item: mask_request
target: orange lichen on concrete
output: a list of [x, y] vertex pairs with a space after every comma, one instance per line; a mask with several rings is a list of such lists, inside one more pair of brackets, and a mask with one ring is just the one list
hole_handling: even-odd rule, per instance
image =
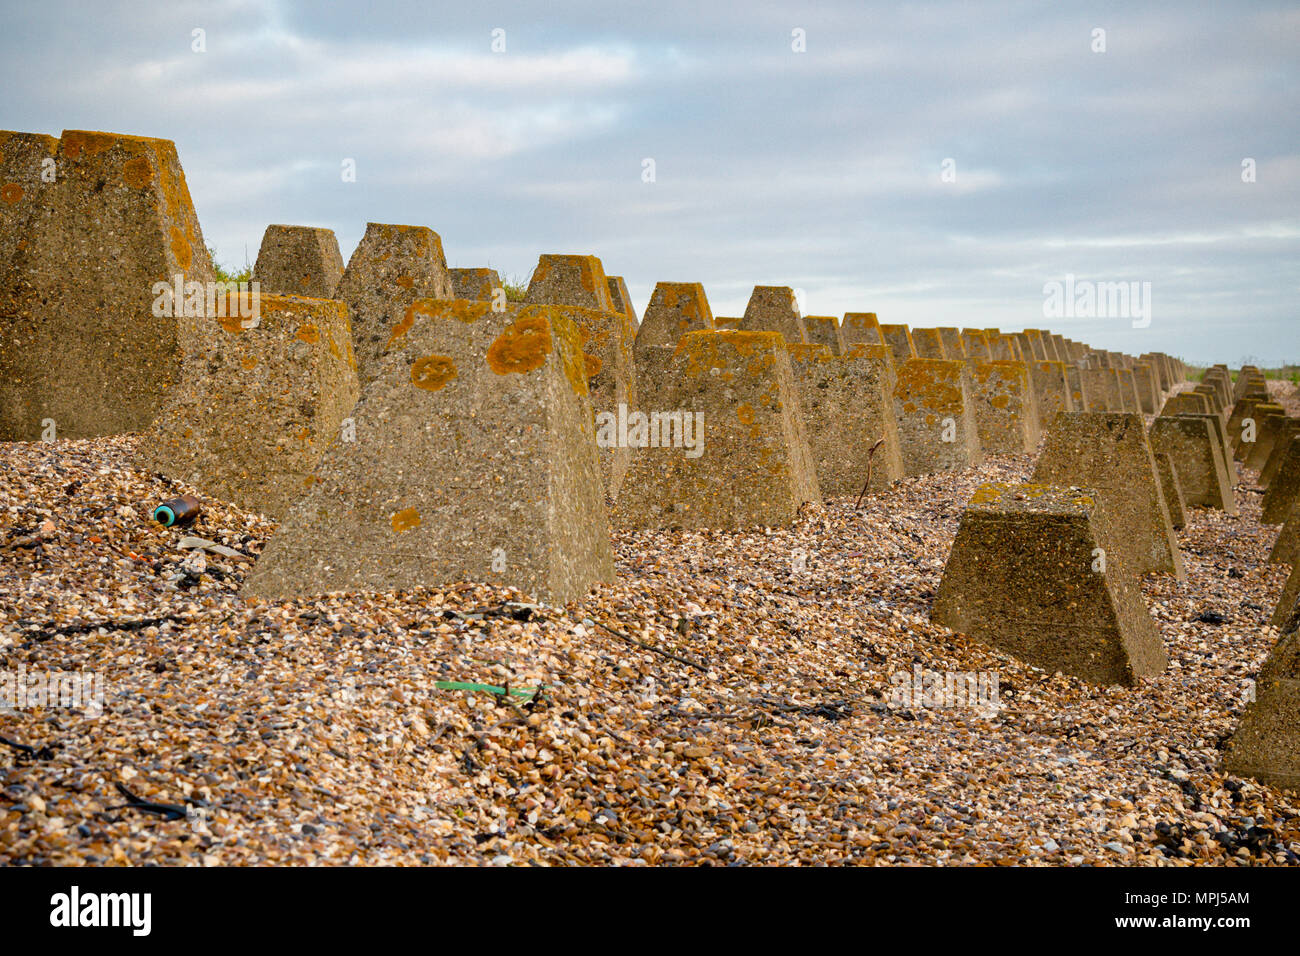
[[917, 404], [936, 414], [960, 414], [963, 410], [961, 379], [962, 364], [954, 360], [940, 360], [914, 359], [899, 364], [897, 375], [896, 394], [907, 399], [914, 399]]
[[148, 159], [142, 155], [124, 163], [122, 169], [123, 180], [130, 187], [140, 189], [147, 188], [153, 180], [153, 168]]
[[0, 188], [0, 200], [12, 204], [16, 203], [22, 199], [24, 192], [21, 186], [16, 183], [8, 183]]
[[61, 138], [65, 155], [70, 159], [79, 160], [84, 152], [88, 156], [93, 156], [106, 151], [122, 140], [141, 139], [137, 137], [120, 137], [115, 134], [102, 132], [73, 130], [75, 131], [64, 131]]
[[410, 331], [417, 316], [431, 317], [436, 316], [453, 318], [468, 324], [476, 322], [483, 318], [490, 309], [490, 304], [465, 300], [446, 301], [426, 298], [421, 298], [413, 301], [405, 310], [403, 316], [393, 327], [383, 350], [387, 351]]
[[419, 526], [421, 522], [421, 516], [417, 509], [410, 507], [396, 512], [391, 517], [390, 522], [394, 532], [401, 533]]
[[430, 391], [438, 391], [458, 375], [453, 358], [445, 355], [432, 355], [420, 358], [413, 363], [411, 370], [411, 381], [416, 387]]
[[309, 322], [303, 324], [297, 331], [296, 338], [308, 344], [315, 344], [319, 342], [320, 336], [318, 327], [314, 324]]
[[528, 314], [516, 320], [494, 340], [487, 352], [486, 362], [496, 374], [527, 373], [543, 366], [554, 348], [550, 321], [543, 315]]
[[793, 360], [807, 361], [832, 362], [837, 358], [825, 345], [813, 343], [787, 343], [787, 348]]

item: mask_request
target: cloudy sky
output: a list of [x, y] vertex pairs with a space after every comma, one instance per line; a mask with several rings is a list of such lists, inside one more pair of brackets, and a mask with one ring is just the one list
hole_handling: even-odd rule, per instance
[[[639, 312], [659, 280], [703, 282], [716, 315], [740, 315], [753, 284], [796, 286], [810, 315], [876, 310], [882, 320], [919, 325], [1046, 327], [1105, 349], [1169, 351], [1195, 361], [1300, 359], [1300, 8], [1291, 3], [715, 3], [663, 0], [655, 4], [375, 1], [354, 5], [270, 0], [2, 3], [0, 128], [53, 133], [80, 127], [174, 139], [207, 240], [227, 265], [253, 259], [268, 222], [332, 227], [347, 258], [369, 221], [429, 225], [441, 235], [450, 266], [489, 266], [526, 281], [541, 252], [594, 253], [627, 281]], [[1072, 274], [1078, 282], [1150, 282], [1150, 322], [1131, 317], [1044, 319], [1044, 285]], [[355, 161], [356, 182], [343, 182], [342, 164]], [[194, 30], [202, 29], [207, 52], [194, 52]]]

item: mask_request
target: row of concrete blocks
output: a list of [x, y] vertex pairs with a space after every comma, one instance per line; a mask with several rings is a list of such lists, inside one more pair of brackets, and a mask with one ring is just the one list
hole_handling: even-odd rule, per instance
[[[987, 637], [1027, 659], [1105, 681], [1129, 682], [1164, 665], [1147, 616], [1135, 612], [1135, 575], [1151, 570], [1182, 574], [1167, 498], [1232, 508], [1223, 424], [1228, 381], [1208, 373], [1197, 409], [1156, 419], [1149, 443], [1140, 415], [1185, 373], [1173, 359], [1105, 354], [1036, 329], [1005, 337], [994, 330], [913, 330], [875, 324], [873, 315], [801, 318], [789, 288], [759, 287], [743, 319], [683, 327], [682, 284], [662, 284], [639, 330], [623, 289], [589, 257], [542, 257], [525, 305], [504, 306], [494, 275], [447, 273], [436, 234], [421, 228], [371, 225], [355, 257], [354, 284], [319, 230], [270, 229], [255, 271], [273, 288], [296, 294], [266, 297], [256, 322], [204, 308], [139, 323], [139, 284], [173, 275], [195, 282], [212, 273], [171, 144], [103, 134], [67, 133], [58, 141], [0, 139], [0, 159], [27, 164], [53, 156], [61, 177], [40, 204], [41, 187], [5, 183], [0, 268], [4, 427], [12, 433], [60, 416], [73, 435], [121, 431], [125, 422], [151, 421], [140, 462], [234, 499], [249, 493], [285, 518], [246, 586], [252, 597], [410, 586], [465, 579], [510, 583], [553, 600], [575, 597], [612, 572], [604, 494], [618, 492], [616, 456], [638, 450], [614, 509], [630, 524], [712, 526], [766, 513], [773, 490], [793, 509], [821, 498], [808, 431], [823, 431], [852, 448], [885, 431], [892, 411], [901, 451], [951, 443], [980, 455], [979, 400], [1003, 412], [1018, 433], [1045, 413], [1031, 369], [1061, 365], [1065, 378], [1033, 486], [981, 489], [967, 511], [935, 607], [935, 619]], [[705, 467], [670, 467], [689, 458], [688, 424], [672, 413], [703, 413], [716, 425]], [[657, 449], [622, 412], [636, 407], [638, 385], [660, 415]], [[1244, 373], [1232, 388], [1234, 405], [1265, 399]], [[621, 399], [615, 422], [593, 419], [592, 397]], [[1143, 366], [1152, 380], [1129, 404], [1126, 372]], [[821, 420], [804, 396], [835, 390]], [[1274, 487], [1286, 488], [1297, 470], [1288, 450]], [[1068, 371], [1117, 373], [1073, 388]], [[1293, 516], [1274, 550], [1296, 540]], [[858, 417], [872, 428], [833, 431]], [[1063, 608], [1079, 620], [1042, 621]], [[616, 441], [600, 443], [599, 430], [612, 425]], [[602, 482], [596, 448], [607, 462]]]

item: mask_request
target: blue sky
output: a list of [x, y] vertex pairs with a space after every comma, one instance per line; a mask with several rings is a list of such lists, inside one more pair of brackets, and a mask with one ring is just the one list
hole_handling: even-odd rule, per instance
[[[717, 315], [740, 315], [753, 284], [796, 286], [810, 315], [876, 310], [882, 321], [1014, 329], [1045, 326], [1096, 346], [1135, 353], [1161, 349], [1195, 361], [1300, 360], [1300, 7], [1293, 3], [835, 3], [657, 4], [372, 2], [361, 5], [234, 0], [226, 2], [4, 3], [0, 50], [0, 127], [57, 134], [64, 128], [104, 129], [176, 140], [207, 241], [229, 265], [252, 259], [268, 222], [334, 228], [346, 259], [369, 221], [427, 224], [441, 234], [450, 266], [490, 266], [526, 281], [541, 252], [593, 253], [626, 279], [639, 312], [658, 280], [703, 282]], [[1068, 274], [1088, 282], [1151, 282], [1151, 322], [1143, 329], [1124, 318], [1046, 320], [1043, 286]], [[357, 182], [342, 182], [343, 160], [356, 161]], [[193, 52], [193, 30], [205, 30], [206, 53]], [[505, 53], [492, 52], [494, 29], [504, 30]], [[646, 158], [655, 160], [655, 182], [642, 181]], [[1247, 158], [1254, 160], [1255, 182], [1241, 181]], [[1105, 30], [1105, 52], [1093, 52], [1097, 28]]]

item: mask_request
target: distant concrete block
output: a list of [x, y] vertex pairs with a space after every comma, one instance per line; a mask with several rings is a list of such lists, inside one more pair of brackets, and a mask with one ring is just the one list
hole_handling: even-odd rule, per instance
[[858, 344], [873, 345], [886, 345], [876, 314], [872, 312], [867, 313], [845, 313], [840, 326], [846, 349]]
[[805, 316], [803, 319], [809, 344], [826, 346], [834, 355], [841, 356], [845, 354], [846, 347], [837, 318], [833, 316]]
[[917, 357], [917, 352], [907, 325], [881, 324], [880, 329], [885, 343], [890, 347], [895, 359], [896, 367], [909, 359]]
[[1161, 487], [1169, 513], [1172, 527], [1176, 530], [1184, 528], [1186, 524], [1186, 503], [1182, 493], [1176, 467], [1167, 453], [1153, 452]]
[[969, 361], [994, 361], [987, 334], [981, 330], [971, 329], [963, 329], [961, 335], [964, 352]]
[[421, 298], [448, 299], [456, 297], [446, 265], [441, 239], [437, 233], [426, 227], [368, 222], [364, 236], [354, 251], [331, 297], [346, 304], [356, 352], [359, 378], [363, 386], [377, 374], [379, 357], [394, 325], [412, 303]]
[[787, 343], [803, 343], [809, 340], [793, 289], [786, 287], [755, 286], [749, 300], [739, 330], [752, 332], [769, 331], [779, 332]]
[[637, 315], [623, 277], [619, 276], [607, 276], [607, 285], [614, 304], [614, 310], [627, 316], [631, 323], [631, 327], [635, 331], [639, 324]]
[[1134, 365], [1133, 371], [1134, 383], [1138, 395], [1140, 410], [1143, 414], [1156, 414], [1160, 407], [1158, 386], [1155, 379], [1155, 373], [1150, 363], [1141, 362]]
[[943, 344], [946, 358], [955, 359], [964, 359], [968, 358], [962, 334], [959, 329], [952, 327], [939, 327], [937, 331]]
[[264, 234], [252, 275], [260, 284], [261, 292], [268, 295], [289, 295], [325, 299], [333, 298], [344, 271], [344, 265], [335, 234], [330, 229], [292, 225], [269, 225]]
[[1032, 379], [1032, 384], [1039, 427], [1044, 430], [1051, 425], [1058, 413], [1074, 410], [1070, 395], [1067, 367], [1063, 362], [1046, 360], [1027, 363]]
[[504, 297], [504, 289], [497, 270], [486, 268], [455, 268], [447, 270], [452, 286], [452, 298], [480, 301], [492, 301], [497, 290], [501, 290], [502, 297]]
[[635, 350], [638, 357], [648, 348], [665, 347], [674, 348], [685, 334], [692, 331], [712, 331], [716, 327], [703, 285], [698, 283], [661, 282], [656, 285], [635, 338]]
[[[820, 492], [827, 497], [845, 497], [858, 494], [866, 482], [870, 462], [871, 491], [881, 491], [903, 476], [903, 466], [892, 400], [895, 379], [892, 356], [882, 345], [856, 345], [847, 356], [836, 356], [824, 345], [788, 345], [788, 349]], [[878, 440], [883, 443], [871, 453]]]
[[593, 255], [542, 254], [531, 278], [525, 297], [526, 302], [532, 304], [564, 304], [606, 312], [615, 312], [616, 308], [610, 293], [606, 276], [600, 259]]
[[1149, 436], [1152, 452], [1168, 454], [1176, 468], [1182, 492], [1187, 505], [1219, 509], [1230, 515], [1238, 515], [1238, 511], [1229, 479], [1219, 435], [1209, 420], [1209, 416], [1161, 416], [1154, 419]]
[[1029, 372], [1024, 362], [996, 361], [976, 363], [970, 366], [970, 374], [974, 387], [974, 408], [980, 444], [985, 454], [1027, 454], [1036, 450], [1040, 437], [1039, 415]]
[[982, 463], [983, 455], [964, 363], [956, 360], [910, 359], [897, 365], [897, 382], [894, 393], [894, 409], [899, 431], [905, 474], [911, 476], [946, 471], [958, 471]]
[[[643, 362], [650, 367], [640, 399], [644, 407], [659, 413], [661, 423], [676, 415], [682, 427], [683, 441], [636, 441], [628, 474], [612, 511], [615, 526], [633, 529], [664, 528], [739, 529], [790, 524], [805, 505], [821, 506], [821, 496], [789, 356], [781, 334], [773, 332], [699, 331], [687, 333], [674, 349], [649, 349]], [[693, 422], [699, 444], [687, 448], [686, 421]]]
[[1116, 544], [1123, 549], [1123, 563], [1135, 573], [1158, 572], [1174, 574], [1180, 582], [1186, 577], [1155, 468], [1155, 463], [1141, 417], [1131, 413], [1066, 412], [1058, 415], [1049, 429], [1032, 478], [1039, 483], [1093, 488], [1120, 531]]
[[950, 358], [938, 329], [930, 328], [915, 328], [911, 330], [911, 335], [918, 358], [944, 360]]

